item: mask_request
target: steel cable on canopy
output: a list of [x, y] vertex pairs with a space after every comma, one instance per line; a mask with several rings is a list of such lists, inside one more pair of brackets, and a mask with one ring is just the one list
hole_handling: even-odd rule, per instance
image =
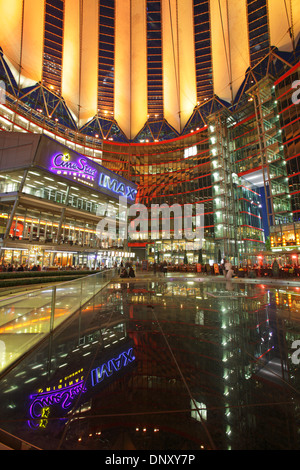
[[[290, 20], [288, 13], [288, 9], [287, 5], [286, 0], [284, 0], [284, 3], [287, 20], [288, 26], [288, 31], [292, 44], [292, 48], [294, 52], [295, 50], [294, 38], [293, 29], [293, 20], [291, 25]], [[292, 20], [292, 7], [290, 3], [290, 8], [291, 18]]]
[[[224, 27], [223, 19], [222, 14], [222, 10], [220, 2], [220, 0], [218, 0], [219, 9], [221, 25], [222, 29], [222, 33], [224, 45], [225, 53], [226, 60], [229, 78], [230, 82], [229, 83], [231, 92], [232, 100], [233, 100], [232, 80], [232, 72], [230, 62], [231, 64], [230, 57], [230, 49], [229, 51], [229, 56], [228, 54], [226, 45], [226, 41]], [[229, 47], [230, 48], [230, 42], [228, 37]], [[226, 2], [226, 6], [228, 6], [227, 1]], [[228, 21], [228, 14], [227, 16], [227, 23]], [[229, 27], [228, 30], [229, 32]]]

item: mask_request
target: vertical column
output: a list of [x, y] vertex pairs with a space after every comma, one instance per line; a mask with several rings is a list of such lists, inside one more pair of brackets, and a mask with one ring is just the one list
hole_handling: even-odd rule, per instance
[[130, 67], [131, 69], [130, 52], [130, 0], [116, 0], [115, 21], [115, 73], [114, 106], [114, 115], [116, 120], [127, 137], [130, 138], [130, 112], [131, 88]]
[[[262, 60], [264, 56], [268, 53], [270, 49], [269, 34], [269, 26], [267, 4], [267, 0], [252, 0], [251, 2], [247, 0], [248, 22], [249, 45], [250, 53], [250, 58], [252, 67]], [[257, 16], [257, 12], [259, 9], [259, 19]]]
[[81, 51], [80, 76], [80, 116], [79, 125], [81, 126], [97, 114], [98, 66], [98, 20], [99, 16], [98, 5], [98, 0], [83, 0], [82, 19]]
[[114, 112], [114, 104], [115, 62], [115, 0], [101, 0], [99, 3], [99, 58], [98, 81], [98, 108], [99, 116], [105, 119], [112, 119]]
[[270, 33], [270, 45], [278, 48], [283, 51], [292, 51], [296, 44], [299, 37], [300, 26], [299, 21], [300, 9], [299, 0], [268, 0], [269, 29]]
[[163, 103], [163, 61], [162, 38], [162, 23], [161, 0], [146, 0], [146, 4], [147, 12], [146, 14], [147, 28], [147, 107], [148, 119], [152, 120], [155, 119], [161, 120], [164, 116]]
[[0, 45], [3, 50], [5, 59], [7, 62], [18, 85], [19, 82], [20, 72], [21, 54], [22, 32], [23, 1], [19, 0], [0, 0], [0, 9], [1, 13], [0, 18]]
[[177, 5], [176, 0], [162, 0], [162, 14], [163, 58], [163, 80], [164, 102], [164, 118], [180, 133], [180, 90], [179, 73], [178, 40], [177, 15]]
[[79, 113], [80, 94], [79, 90], [80, 64], [80, 40], [81, 36], [80, 19], [80, 0], [65, 0], [64, 31], [63, 47], [62, 86], [62, 95], [64, 98], [68, 107], [73, 114], [76, 121], [78, 121]]
[[213, 69], [214, 93], [222, 99], [232, 102], [245, 77], [245, 73], [250, 64], [250, 58], [248, 36], [247, 9], [245, 1], [239, 2], [230, 2], [227, 0], [210, 0], [210, 7], [212, 51]]
[[42, 77], [43, 84], [61, 95], [63, 44], [64, 18], [64, 4], [63, 0], [45, 0], [45, 12], [44, 35], [43, 37], [44, 41]]
[[197, 96], [197, 104], [203, 103], [204, 101], [213, 97], [212, 68], [211, 39], [210, 16], [210, 3], [208, 0], [204, 3], [200, 3], [194, 0], [194, 30], [195, 50], [196, 72]]
[[268, 0], [269, 27], [270, 35], [270, 43], [271, 47], [277, 47], [285, 51], [292, 51], [292, 43], [291, 38], [289, 34], [289, 25], [291, 22], [291, 15], [290, 0], [285, 1], [283, 0]]
[[61, 214], [58, 229], [57, 234], [57, 238], [56, 243], [59, 244], [60, 244], [60, 240], [62, 233], [62, 226], [64, 222], [65, 218], [65, 207], [63, 207], [61, 211]]
[[[18, 193], [11, 211], [10, 215], [8, 219], [4, 236], [4, 239], [8, 239], [9, 235], [17, 209], [19, 204], [20, 198], [21, 193], [22, 193], [25, 182], [28, 172], [28, 170], [25, 170], [18, 191]], [[25, 218], [24, 216], [24, 228], [25, 226]]]
[[131, 55], [131, 110], [130, 114], [131, 126], [131, 138], [137, 135], [147, 120], [147, 47], [146, 24], [146, 0], [131, 0], [131, 54], [128, 52], [128, 61]]
[[21, 72], [22, 76], [21, 81], [21, 86], [29, 86], [30, 84], [34, 84], [42, 81], [43, 53], [44, 23], [45, 5], [45, 1], [35, 0], [24, 0], [24, 10], [23, 33], [22, 51], [21, 58], [21, 64], [22, 68]]
[[0, 0], [0, 43], [4, 53], [7, 62], [11, 70], [18, 85], [21, 87], [29, 86], [41, 81], [43, 56], [44, 5], [44, 2], [37, 0], [12, 0], [8, 2], [4, 0]]
[[194, 108], [197, 104], [196, 77], [195, 52], [194, 27], [193, 14], [193, 0], [178, 0], [178, 32], [179, 54], [179, 63], [180, 103], [181, 131], [192, 114]]
[[299, 21], [300, 15], [300, 4], [299, 0], [291, 0], [292, 10], [292, 34], [295, 48], [300, 38], [300, 25]]

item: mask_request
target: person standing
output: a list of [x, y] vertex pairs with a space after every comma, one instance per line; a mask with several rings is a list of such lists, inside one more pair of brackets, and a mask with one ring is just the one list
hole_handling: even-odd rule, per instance
[[155, 276], [156, 274], [157, 265], [156, 262], [154, 262], [153, 267], [153, 272]]
[[232, 269], [232, 265], [230, 261], [224, 260], [225, 276], [226, 277], [227, 277], [228, 271]]

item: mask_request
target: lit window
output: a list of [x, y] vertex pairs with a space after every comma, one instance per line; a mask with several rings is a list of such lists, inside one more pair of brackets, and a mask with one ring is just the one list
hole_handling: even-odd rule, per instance
[[197, 147], [196, 145], [185, 149], [184, 150], [184, 158], [189, 158], [187, 157], [195, 156], [197, 153]]
[[203, 420], [207, 420], [207, 409], [206, 405], [195, 400], [191, 400], [191, 417], [196, 420], [199, 421]]

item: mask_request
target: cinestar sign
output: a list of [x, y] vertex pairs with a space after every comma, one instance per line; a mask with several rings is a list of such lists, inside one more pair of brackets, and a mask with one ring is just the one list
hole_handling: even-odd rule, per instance
[[55, 155], [52, 161], [51, 171], [55, 172], [62, 175], [70, 175], [74, 176], [81, 177], [93, 180], [97, 175], [97, 170], [89, 165], [84, 157], [80, 157], [77, 159], [73, 160], [69, 154], [58, 153], [60, 154]]
[[115, 178], [111, 178], [111, 177], [103, 173], [100, 173], [98, 184], [102, 187], [108, 189], [116, 194], [130, 199], [134, 201], [136, 197], [137, 192], [135, 188], [129, 186], [124, 183], [119, 181]]

